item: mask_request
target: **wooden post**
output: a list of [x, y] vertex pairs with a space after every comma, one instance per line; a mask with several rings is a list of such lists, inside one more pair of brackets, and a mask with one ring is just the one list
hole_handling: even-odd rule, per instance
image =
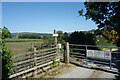
[[64, 58], [65, 64], [68, 64], [69, 62], [69, 44], [70, 43], [66, 42], [64, 48]]
[[[37, 63], [36, 62], [36, 50], [37, 52], [36, 47], [34, 47], [34, 67], [35, 67]], [[37, 71], [38, 70], [34, 70], [34, 74], [33, 72], [34, 77], [36, 77]]]
[[31, 46], [32, 52], [34, 49], [34, 43], [32, 41]]
[[[55, 36], [55, 44], [57, 47], [57, 36]], [[54, 30], [54, 34], [57, 34], [56, 30]]]

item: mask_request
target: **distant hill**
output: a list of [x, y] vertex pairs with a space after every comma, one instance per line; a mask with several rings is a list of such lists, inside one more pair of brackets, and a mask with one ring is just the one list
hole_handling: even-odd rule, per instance
[[43, 37], [44, 36], [52, 36], [52, 34], [46, 33], [39, 33], [27, 32], [23, 32], [19, 33], [10, 33], [12, 34], [12, 38], [15, 38], [19, 36], [26, 35], [32, 35], [32, 34]]
[[[52, 36], [52, 34], [48, 33], [40, 33], [28, 32], [22, 32], [20, 33], [12, 33], [12, 38], [16, 38], [16, 37], [24, 35], [32, 35], [32, 34], [43, 37], [44, 36]], [[89, 33], [87, 32], [91, 33], [94, 33], [95, 29], [91, 29], [93, 30], [86, 31], [82, 31], [80, 32]], [[69, 35], [74, 32], [68, 32], [68, 36]]]

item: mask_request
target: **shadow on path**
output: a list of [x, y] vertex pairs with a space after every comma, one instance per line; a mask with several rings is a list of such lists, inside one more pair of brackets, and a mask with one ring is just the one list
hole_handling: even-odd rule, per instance
[[[115, 50], [117, 51], [113, 51], [112, 56], [112, 57], [116, 59], [113, 59], [113, 63], [115, 63], [115, 64], [114, 68], [116, 68], [118, 69], [118, 73], [120, 73], [120, 50]], [[115, 78], [116, 80], [120, 80], [120, 74], [119, 74], [115, 76]]]
[[[109, 70], [108, 68], [108, 70], [97, 67], [92, 67], [91, 65], [91, 67], [87, 65], [82, 65], [74, 62], [70, 62], [70, 63], [80, 67], [86, 68], [90, 69], [99, 70], [110, 73], [115, 74], [115, 80], [120, 80], [120, 50], [115, 50], [117, 51], [112, 51], [112, 55], [111, 53], [112, 59], [112, 63], [116, 64], [111, 66], [113, 67], [111, 68], [114, 68], [118, 70], [117, 72], [112, 69], [113, 70]], [[109, 65], [108, 64], [108, 66], [109, 66]]]

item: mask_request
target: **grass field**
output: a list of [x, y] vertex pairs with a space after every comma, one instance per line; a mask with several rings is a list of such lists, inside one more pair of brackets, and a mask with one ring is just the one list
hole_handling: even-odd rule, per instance
[[[31, 47], [31, 43], [34, 42], [38, 43], [42, 43], [45, 42], [41, 39], [6, 39], [6, 44], [9, 50], [10, 48], [15, 54], [22, 53], [28, 51]], [[109, 42], [103, 38], [97, 38], [97, 40], [100, 40], [95, 44], [98, 46], [112, 46], [116, 47], [116, 45], [111, 43], [107, 43]], [[99, 48], [102, 50], [109, 50], [109, 48]]]
[[4, 41], [9, 42], [41, 42], [43, 40], [41, 39], [7, 39]]
[[39, 39], [6, 39], [6, 45], [8, 49], [10, 49], [16, 54], [28, 51], [31, 47], [31, 43], [34, 42], [38, 42], [42, 43], [43, 40]]

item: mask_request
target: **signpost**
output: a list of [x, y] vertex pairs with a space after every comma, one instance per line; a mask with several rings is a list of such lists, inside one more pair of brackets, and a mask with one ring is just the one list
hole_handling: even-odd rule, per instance
[[53, 37], [55, 37], [55, 44], [57, 47], [57, 37], [58, 35], [55, 29], [54, 32]]
[[53, 34], [53, 37], [57, 37], [59, 35], [57, 34]]

